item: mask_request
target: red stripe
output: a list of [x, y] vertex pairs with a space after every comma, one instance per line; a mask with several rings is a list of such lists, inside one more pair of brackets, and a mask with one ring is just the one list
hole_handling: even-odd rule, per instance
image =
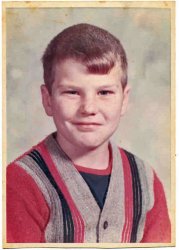
[[131, 173], [130, 166], [129, 162], [125, 153], [124, 150], [120, 149], [120, 154], [121, 154], [124, 171], [124, 184], [125, 192], [124, 190], [125, 200], [125, 222], [123, 227], [122, 236], [121, 242], [130, 242], [130, 238], [132, 229], [133, 215], [133, 196], [132, 181], [132, 177]]
[[39, 146], [38, 144], [38, 149], [41, 154], [43, 157], [43, 158], [47, 164], [50, 171], [57, 184], [64, 195], [69, 206], [71, 211], [74, 224], [74, 237], [75, 243], [80, 243], [84, 242], [84, 222], [73, 200], [59, 172], [58, 172], [56, 167], [46, 147], [44, 144], [40, 144]]

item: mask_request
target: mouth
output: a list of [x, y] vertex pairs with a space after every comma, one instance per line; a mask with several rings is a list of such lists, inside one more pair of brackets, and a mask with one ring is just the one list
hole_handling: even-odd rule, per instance
[[92, 122], [77, 122], [73, 124], [80, 125], [102, 125], [100, 123]]
[[83, 131], [91, 131], [95, 130], [101, 126], [102, 124], [94, 122], [78, 122], [76, 123], [73, 124], [80, 130]]

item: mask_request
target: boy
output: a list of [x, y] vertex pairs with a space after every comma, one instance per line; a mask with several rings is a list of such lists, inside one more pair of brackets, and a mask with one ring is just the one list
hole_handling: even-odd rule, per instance
[[137, 157], [123, 149], [118, 147], [109, 140], [117, 128], [121, 117], [126, 111], [129, 93], [129, 87], [127, 83], [127, 60], [125, 52], [119, 40], [105, 30], [89, 24], [79, 24], [70, 27], [58, 34], [48, 45], [42, 59], [44, 71], [44, 80], [45, 84], [41, 86], [42, 102], [47, 115], [53, 117], [57, 131], [46, 138], [8, 166], [7, 173], [7, 242], [73, 242], [77, 243], [86, 242], [92, 243], [99, 242], [170, 242], [170, 223], [163, 186], [154, 171]]

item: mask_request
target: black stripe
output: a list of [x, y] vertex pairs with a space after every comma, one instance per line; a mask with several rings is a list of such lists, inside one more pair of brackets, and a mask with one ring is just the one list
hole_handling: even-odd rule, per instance
[[57, 192], [59, 197], [61, 201], [63, 218], [63, 229], [64, 235], [63, 235], [65, 243], [74, 242], [74, 226], [70, 209], [65, 198], [63, 194], [59, 188], [53, 177], [50, 172], [47, 165], [41, 155], [37, 150], [34, 150], [28, 154], [38, 165], [44, 173], [49, 180], [50, 182]]
[[133, 222], [131, 234], [130, 242], [136, 242], [137, 238], [137, 234], [139, 223], [141, 217], [142, 211], [142, 193], [140, 180], [138, 168], [135, 159], [135, 157], [130, 153], [125, 150], [124, 150], [126, 154], [130, 165], [132, 177], [133, 195]]

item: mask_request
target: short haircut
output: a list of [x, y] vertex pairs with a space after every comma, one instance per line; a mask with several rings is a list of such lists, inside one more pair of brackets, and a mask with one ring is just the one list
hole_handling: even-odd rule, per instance
[[84, 23], [71, 26], [65, 29], [52, 39], [48, 45], [43, 55], [42, 60], [44, 72], [44, 81], [50, 94], [51, 92], [52, 85], [55, 79], [55, 73], [56, 65], [60, 64], [63, 60], [68, 59], [73, 59], [85, 65], [89, 73], [98, 74], [107, 74], [116, 64], [118, 62], [122, 70], [121, 84], [124, 89], [127, 83], [127, 60], [125, 51], [121, 44], [119, 40], [107, 31], [103, 29], [96, 26]]

